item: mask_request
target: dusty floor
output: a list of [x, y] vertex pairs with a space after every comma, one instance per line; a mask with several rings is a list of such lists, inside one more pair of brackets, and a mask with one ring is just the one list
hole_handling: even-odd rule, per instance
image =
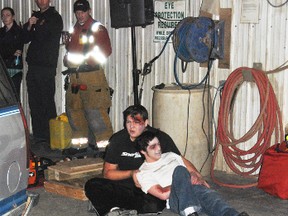
[[[246, 211], [251, 216], [288, 216], [288, 200], [282, 200], [278, 198], [274, 197], [255, 187], [246, 189], [235, 189], [223, 187], [214, 184], [209, 178], [208, 180], [213, 189], [219, 192], [225, 200], [239, 211]], [[34, 216], [46, 215], [53, 216], [77, 215], [86, 216], [90, 216], [94, 214], [87, 212], [88, 206], [88, 202], [65, 197], [59, 195], [46, 192], [44, 188], [30, 189], [32, 191], [40, 194], [39, 202], [31, 211], [29, 215]], [[175, 215], [166, 209], [162, 215]], [[231, 179], [231, 175], [228, 175], [224, 178]]]
[[[213, 182], [209, 176], [206, 179], [214, 190], [218, 191], [227, 202], [241, 212], [246, 211], [251, 216], [288, 216], [288, 200], [282, 200], [276, 197], [274, 197], [255, 187], [244, 189], [238, 189], [225, 187], [221, 187]], [[79, 215], [84, 216], [90, 216], [95, 214], [87, 212], [88, 206], [88, 201], [81, 201], [46, 192], [42, 186], [41, 188], [31, 189], [30, 190], [39, 194], [40, 196], [39, 203], [31, 210], [29, 215], [34, 216], [48, 215], [51, 216]], [[222, 172], [217, 172], [217, 177], [224, 180], [224, 182], [239, 183], [247, 182], [247, 180], [234, 175], [228, 175]], [[45, 153], [47, 157], [54, 159], [58, 159], [64, 156], [58, 151], [51, 151]], [[39, 148], [38, 146], [37, 154], [41, 155], [45, 151], [45, 147]], [[165, 208], [162, 215], [175, 215]]]

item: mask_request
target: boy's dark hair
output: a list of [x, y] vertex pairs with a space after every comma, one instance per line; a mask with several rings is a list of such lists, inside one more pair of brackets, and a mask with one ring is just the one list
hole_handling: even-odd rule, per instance
[[148, 131], [144, 131], [136, 140], [136, 147], [139, 152], [141, 151], [145, 151], [146, 152], [149, 142], [153, 140], [155, 137], [159, 139], [158, 136], [158, 131], [156, 132]]
[[125, 111], [124, 109], [123, 116], [123, 124], [125, 129], [126, 127], [126, 121], [128, 116], [131, 115], [132, 118], [136, 118], [134, 117], [139, 114], [142, 118], [144, 121], [148, 119], [148, 112], [146, 108], [144, 106], [140, 105], [133, 105], [129, 106]]

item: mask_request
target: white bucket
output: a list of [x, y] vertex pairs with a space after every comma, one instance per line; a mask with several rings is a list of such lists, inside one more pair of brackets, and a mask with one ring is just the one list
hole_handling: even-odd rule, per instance
[[210, 173], [211, 161], [211, 155], [208, 154], [210, 149], [208, 145], [213, 142], [208, 142], [208, 133], [211, 141], [211, 134], [209, 134], [211, 126], [208, 124], [212, 122], [207, 118], [211, 118], [211, 99], [208, 103], [208, 88], [204, 90], [203, 86], [196, 89], [186, 90], [182, 89], [178, 86], [172, 85], [167, 85], [162, 89], [156, 89], [155, 87], [151, 88], [154, 92], [153, 96], [152, 117], [152, 126], [161, 130], [169, 134], [184, 157], [194, 164], [194, 165], [201, 173], [204, 177]]

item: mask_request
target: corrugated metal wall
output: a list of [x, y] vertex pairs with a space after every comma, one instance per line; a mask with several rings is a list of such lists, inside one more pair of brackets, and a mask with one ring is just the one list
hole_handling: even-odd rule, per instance
[[[259, 23], [253, 24], [244, 24], [240, 23], [241, 11], [241, 0], [220, 0], [220, 8], [229, 8], [232, 10], [231, 25], [231, 38], [230, 69], [222, 69], [218, 68], [218, 61], [215, 61], [212, 68], [210, 82], [213, 87], [211, 93], [214, 98], [220, 80], [226, 80], [230, 73], [237, 68], [244, 66], [252, 67], [254, 62], [261, 62], [264, 70], [270, 70], [279, 66], [287, 60], [288, 56], [288, 42], [287, 38], [288, 28], [288, 9], [287, 5], [279, 8], [272, 7], [265, 1], [259, 0]], [[102, 22], [108, 29], [112, 43], [113, 53], [109, 59], [106, 68], [106, 74], [109, 84], [115, 91], [113, 97], [113, 103], [110, 115], [115, 132], [122, 128], [122, 111], [129, 105], [133, 104], [132, 58], [131, 39], [131, 28], [112, 29], [110, 26], [109, 0], [89, 0], [93, 9], [92, 14], [94, 18]], [[162, 55], [153, 65], [151, 74], [147, 75], [143, 87], [143, 94], [141, 103], [150, 111], [150, 117], [152, 117], [152, 100], [153, 92], [151, 88], [156, 85], [162, 83], [171, 83], [176, 82], [173, 73], [174, 57], [175, 55], [173, 45], [169, 43]], [[237, 117], [235, 121], [235, 136], [240, 136], [247, 132], [259, 114], [259, 96], [256, 85], [247, 84], [237, 97], [241, 102], [236, 102]], [[137, 68], [141, 70], [145, 62], [148, 62], [160, 53], [164, 43], [153, 43], [154, 25], [150, 25], [145, 28], [136, 27], [137, 61]], [[287, 105], [288, 82], [287, 70], [274, 74], [268, 76], [272, 84], [281, 109], [284, 126], [288, 123], [288, 103]], [[36, 6], [34, 0], [0, 0], [0, 7], [10, 6], [15, 9], [17, 20], [25, 23], [28, 19], [32, 10], [36, 10]], [[75, 18], [73, 12], [73, 4], [74, 0], [51, 0], [52, 5], [55, 5], [57, 9], [62, 15], [64, 22], [64, 30], [68, 30], [71, 25], [75, 23]], [[202, 67], [197, 63], [189, 63], [186, 73], [179, 75], [182, 82], [197, 83], [204, 77], [207, 67]], [[62, 99], [64, 95], [62, 77], [60, 72], [64, 69], [62, 65], [62, 54], [66, 52], [62, 45], [59, 59], [59, 66], [57, 78], [57, 109], [59, 114], [64, 111], [64, 104]], [[198, 0], [186, 0], [186, 16], [199, 16], [202, 1]], [[23, 103], [26, 108], [26, 113], [28, 117], [27, 97], [25, 94], [25, 87], [24, 85]], [[219, 105], [219, 96], [215, 104], [215, 121], [217, 122], [217, 113]], [[273, 1], [280, 4], [283, 1]], [[178, 69], [180, 72], [180, 63], [178, 63]], [[177, 116], [177, 107], [175, 113]], [[221, 168], [225, 170], [225, 166]]]

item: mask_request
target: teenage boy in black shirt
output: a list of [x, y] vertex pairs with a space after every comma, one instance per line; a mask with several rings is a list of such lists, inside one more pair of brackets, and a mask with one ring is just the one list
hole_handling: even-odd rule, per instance
[[[159, 199], [149, 194], [145, 194], [140, 188], [137, 181], [136, 174], [140, 166], [144, 161], [136, 147], [136, 138], [142, 134], [145, 130], [154, 131], [158, 130], [148, 125], [148, 113], [145, 107], [138, 105], [132, 105], [123, 112], [124, 122], [124, 128], [112, 136], [106, 152], [103, 174], [105, 178], [94, 178], [88, 181], [85, 186], [85, 191], [86, 195], [93, 205], [99, 215], [103, 215], [108, 212], [111, 208], [116, 207], [127, 209], [135, 209], [139, 213], [154, 213], [161, 212], [165, 207], [165, 201]], [[179, 155], [181, 154], [170, 136], [163, 132], [159, 131], [159, 138], [163, 152], [173, 152]], [[183, 157], [182, 157], [199, 174], [199, 178], [202, 178], [200, 174], [194, 166]]]

